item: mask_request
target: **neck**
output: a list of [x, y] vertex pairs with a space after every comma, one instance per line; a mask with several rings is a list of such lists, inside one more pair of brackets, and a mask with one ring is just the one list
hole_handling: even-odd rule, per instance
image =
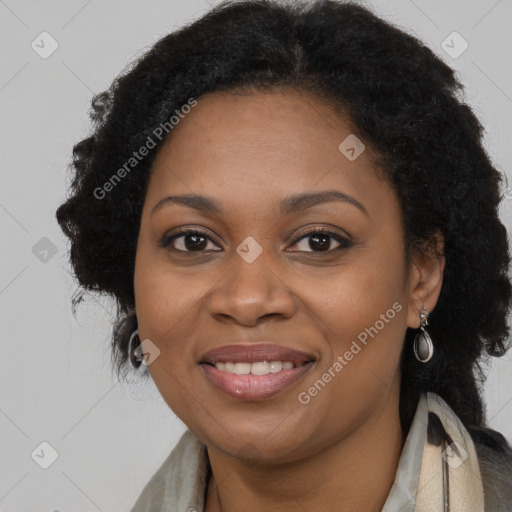
[[246, 512], [257, 512], [268, 509], [286, 512], [300, 510], [319, 512], [331, 509], [372, 512], [380, 512], [386, 500], [394, 480], [404, 440], [399, 417], [397, 400], [393, 400], [377, 417], [373, 418], [349, 435], [304, 459], [281, 465], [250, 465], [215, 449], [207, 448], [212, 471], [208, 486], [205, 512], [237, 512], [242, 509]]

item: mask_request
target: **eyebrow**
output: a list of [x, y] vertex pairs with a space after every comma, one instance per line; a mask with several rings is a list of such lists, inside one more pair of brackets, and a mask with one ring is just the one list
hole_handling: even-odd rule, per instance
[[[318, 204], [337, 201], [353, 205], [362, 211], [365, 215], [369, 215], [365, 207], [357, 200], [353, 197], [337, 190], [326, 190], [313, 193], [306, 193], [285, 197], [280, 204], [280, 210], [282, 215], [288, 215], [292, 213], [301, 212]], [[220, 205], [213, 199], [207, 196], [191, 194], [177, 195], [163, 197], [152, 209], [150, 215], [153, 215], [156, 211], [169, 204], [180, 204], [201, 211], [220, 215], [225, 212]]]

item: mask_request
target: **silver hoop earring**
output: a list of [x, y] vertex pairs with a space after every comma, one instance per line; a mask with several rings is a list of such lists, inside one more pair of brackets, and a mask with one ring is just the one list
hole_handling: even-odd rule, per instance
[[422, 310], [420, 313], [420, 326], [421, 332], [416, 335], [413, 346], [414, 352], [416, 359], [422, 363], [427, 363], [432, 357], [434, 353], [434, 346], [431, 338], [429, 334], [425, 329], [428, 324], [428, 312], [423, 304]]
[[[138, 329], [136, 329], [131, 335], [129, 341], [128, 347], [128, 351], [130, 363], [134, 369], [139, 369], [142, 363], [142, 359], [138, 355], [136, 352], [137, 347], [141, 346]], [[134, 347], [134, 338], [139, 338]]]

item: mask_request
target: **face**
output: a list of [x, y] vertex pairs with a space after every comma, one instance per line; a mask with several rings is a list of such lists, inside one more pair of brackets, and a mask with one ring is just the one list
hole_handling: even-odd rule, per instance
[[330, 446], [358, 430], [372, 429], [387, 410], [398, 416], [399, 360], [407, 324], [417, 327], [416, 314], [422, 302], [412, 305], [411, 270], [405, 264], [402, 222], [398, 201], [392, 188], [378, 175], [368, 147], [359, 155], [340, 143], [353, 133], [351, 126], [322, 102], [303, 93], [287, 91], [241, 95], [216, 93], [203, 96], [173, 131], [154, 162], [141, 219], [134, 280], [140, 340], [149, 339], [160, 352], [147, 366], [156, 385], [173, 412], [208, 446], [239, 458], [249, 446], [269, 462], [292, 461]]

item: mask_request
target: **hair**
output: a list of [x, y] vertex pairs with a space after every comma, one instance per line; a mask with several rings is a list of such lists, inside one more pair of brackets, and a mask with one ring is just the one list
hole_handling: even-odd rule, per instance
[[377, 156], [378, 166], [395, 191], [402, 213], [406, 256], [428, 250], [435, 235], [442, 233], [446, 265], [440, 298], [429, 319], [429, 331], [435, 343], [435, 355], [426, 365], [416, 361], [411, 347], [417, 330], [407, 328], [401, 362], [402, 375], [400, 414], [402, 425], [410, 425], [420, 393], [430, 391], [439, 394], [452, 408], [466, 426], [485, 426], [485, 415], [481, 395], [484, 376], [480, 363], [487, 356], [502, 356], [510, 346], [507, 316], [511, 306], [510, 256], [507, 233], [498, 216], [502, 175], [492, 164], [482, 145], [483, 128], [469, 106], [460, 99], [462, 87], [453, 70], [415, 37], [377, 17], [372, 11], [355, 3], [321, 0], [306, 5], [267, 0], [249, 0], [219, 4], [199, 19], [161, 39], [116, 78], [108, 90], [93, 97], [90, 114], [93, 124], [92, 133], [73, 147], [71, 194], [56, 212], [58, 223], [71, 242], [70, 261], [80, 286], [73, 298], [74, 313], [85, 291], [103, 293], [115, 298], [117, 314], [112, 332], [112, 356], [119, 375], [127, 369], [129, 336], [137, 328], [133, 283], [135, 256], [142, 209], [154, 157], [172, 132], [158, 140], [154, 148], [100, 200], [94, 192], [105, 185], [150, 138], [155, 142], [155, 130], [191, 99], [211, 92], [262, 91], [275, 88], [307, 92], [329, 102], [338, 112], [347, 112], [359, 135]]

